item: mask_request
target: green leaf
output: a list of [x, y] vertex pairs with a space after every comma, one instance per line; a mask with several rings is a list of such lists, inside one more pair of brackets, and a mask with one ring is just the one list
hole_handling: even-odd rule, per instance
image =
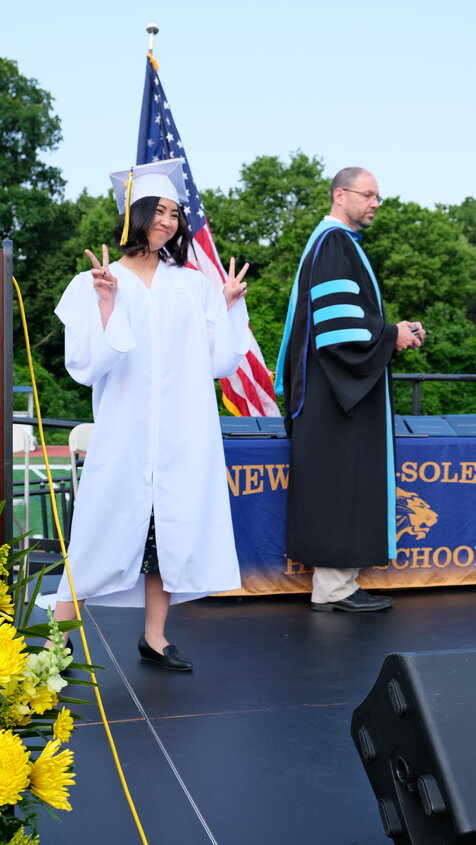
[[[79, 679], [74, 678], [70, 676], [68, 676], [68, 686], [73, 685], [79, 685], [95, 687], [99, 687], [100, 685], [99, 684], [92, 681], [90, 681]], [[68, 669], [71, 668], [71, 664], [68, 668]]]
[[63, 703], [80, 704], [80, 705], [85, 704], [90, 705], [96, 702], [86, 700], [84, 699], [80, 699], [69, 697], [62, 695], [58, 695], [58, 700]]
[[97, 671], [95, 670], [110, 671], [106, 668], [98, 665], [93, 664], [81, 663], [74, 661], [68, 666], [68, 669], [76, 669], [86, 671]]
[[[30, 637], [49, 637], [49, 627], [48, 623], [41, 623], [22, 629], [18, 628], [18, 632], [23, 636]], [[70, 620], [72, 621], [58, 623], [61, 631], [70, 631], [82, 627], [83, 623], [79, 620]]]

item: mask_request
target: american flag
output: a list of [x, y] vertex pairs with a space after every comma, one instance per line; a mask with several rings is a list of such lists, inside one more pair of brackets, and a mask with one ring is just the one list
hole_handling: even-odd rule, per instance
[[[220, 261], [203, 205], [193, 179], [184, 148], [158, 75], [158, 65], [152, 54], [148, 53], [138, 141], [137, 164], [143, 164], [163, 159], [180, 158], [187, 190], [188, 202], [184, 209], [191, 233], [195, 255], [190, 251], [189, 262], [203, 273], [218, 287], [226, 281], [227, 275]], [[280, 412], [276, 404], [271, 378], [256, 340], [250, 329], [250, 351], [243, 359], [237, 372], [228, 378], [220, 380], [225, 406], [234, 414], [240, 416], [279, 416]]]

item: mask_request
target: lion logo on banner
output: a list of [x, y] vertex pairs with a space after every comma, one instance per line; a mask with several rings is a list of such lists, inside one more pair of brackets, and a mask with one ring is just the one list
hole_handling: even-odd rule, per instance
[[430, 505], [413, 492], [406, 492], [397, 487], [396, 492], [397, 518], [396, 517], [397, 535], [397, 541], [401, 538], [403, 534], [407, 533], [419, 539], [424, 538], [430, 529], [438, 520], [438, 514], [431, 509]]

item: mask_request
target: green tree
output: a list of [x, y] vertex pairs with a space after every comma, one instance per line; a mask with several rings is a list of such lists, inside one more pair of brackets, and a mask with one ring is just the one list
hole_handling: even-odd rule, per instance
[[[476, 334], [474, 330], [474, 320], [476, 313], [476, 248], [467, 241], [462, 224], [455, 215], [441, 206], [432, 211], [413, 203], [402, 203], [399, 198], [391, 198], [384, 202], [375, 219], [373, 226], [365, 233], [364, 244], [381, 284], [388, 320], [395, 323], [402, 319], [421, 320], [428, 333], [424, 346], [418, 350], [396, 355], [393, 369], [398, 372], [473, 373], [476, 368]], [[426, 383], [422, 392], [424, 413], [476, 412], [476, 388], [473, 384]], [[396, 390], [397, 410], [411, 412], [411, 388], [399, 384]]]
[[461, 224], [464, 233], [468, 240], [472, 245], [476, 246], [476, 199], [472, 197], [467, 197], [459, 206], [453, 205], [446, 207], [440, 206], [443, 210], [447, 210], [451, 219], [456, 221]]
[[35, 79], [28, 79], [20, 74], [16, 62], [0, 57], [0, 99], [1, 103], [0, 118], [0, 168], [2, 175], [2, 188], [21, 186], [47, 191], [54, 196], [60, 196], [64, 185], [59, 169], [46, 165], [39, 156], [40, 152], [55, 150], [61, 140], [60, 119], [51, 113], [52, 101], [51, 95], [39, 87]]
[[[54, 309], [68, 283], [77, 272], [91, 266], [83, 251], [87, 247], [100, 251], [101, 242], [111, 243], [116, 215], [112, 194], [96, 199], [83, 192], [76, 202], [63, 201], [64, 183], [60, 170], [45, 163], [41, 156], [56, 149], [61, 139], [60, 119], [53, 113], [52, 97], [39, 86], [36, 80], [22, 76], [15, 62], [0, 58], [0, 170], [2, 177], [0, 192], [0, 236], [12, 238], [14, 245], [14, 272], [22, 293], [35, 365], [41, 388], [42, 413], [47, 417], [84, 418], [91, 417], [90, 390], [74, 384], [64, 369], [64, 343], [62, 326], [54, 314]], [[14, 309], [15, 367], [15, 383], [30, 383], [26, 362], [25, 344], [18, 305], [15, 301]], [[111, 260], [119, 254], [111, 250]]]
[[[37, 342], [44, 337], [45, 293], [38, 278], [47, 256], [53, 255], [55, 246], [70, 233], [74, 211], [74, 205], [61, 203], [65, 183], [59, 170], [46, 164], [41, 158], [41, 154], [55, 149], [61, 139], [59, 118], [52, 113], [52, 100], [49, 94], [40, 88], [35, 80], [21, 75], [15, 62], [0, 57], [0, 170], [2, 177], [0, 192], [0, 236], [13, 238], [14, 245], [14, 271], [29, 307], [33, 339]], [[18, 338], [22, 336], [17, 310], [15, 314], [14, 337]]]
[[69, 225], [67, 218], [62, 228], [62, 215], [58, 204], [62, 198], [65, 183], [58, 168], [47, 165], [41, 158], [41, 154], [56, 149], [61, 138], [59, 118], [52, 113], [52, 97], [39, 87], [36, 80], [27, 78], [19, 73], [16, 62], [0, 58], [0, 171], [2, 175], [0, 194], [0, 232], [2, 237], [10, 237], [14, 240], [16, 268], [29, 275], [41, 262], [45, 254], [51, 249], [54, 237]]

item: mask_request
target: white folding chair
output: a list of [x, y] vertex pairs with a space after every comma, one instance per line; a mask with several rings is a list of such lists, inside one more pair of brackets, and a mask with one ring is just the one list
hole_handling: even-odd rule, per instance
[[71, 462], [72, 486], [73, 497], [76, 498], [78, 486], [78, 457], [79, 453], [86, 454], [94, 426], [94, 423], [80, 423], [71, 430], [69, 436], [69, 446]]
[[[23, 488], [22, 495], [13, 498], [13, 521], [20, 534], [24, 534], [30, 530], [30, 495], [29, 460], [31, 441], [28, 430], [22, 424], [13, 424], [13, 442], [12, 451], [13, 455], [23, 455], [24, 463]], [[29, 537], [25, 536], [19, 541], [18, 548], [25, 553], [19, 566], [23, 569], [24, 576], [28, 578], [29, 572], [29, 560], [28, 555], [29, 541]], [[23, 521], [18, 517], [18, 507], [23, 507]], [[28, 600], [28, 587], [26, 587], [25, 596], [25, 600]], [[17, 507], [17, 515], [15, 512], [15, 507]]]
[[[25, 427], [20, 424], [13, 424], [13, 446], [12, 451], [14, 455], [23, 455], [24, 461], [23, 495], [18, 496], [13, 499], [13, 517], [14, 523], [21, 534], [28, 532], [30, 527], [29, 465], [30, 447], [30, 439], [29, 434]], [[25, 537], [20, 543], [20, 549], [27, 549], [29, 544], [28, 537]], [[15, 513], [15, 507], [23, 506], [23, 521]]]

